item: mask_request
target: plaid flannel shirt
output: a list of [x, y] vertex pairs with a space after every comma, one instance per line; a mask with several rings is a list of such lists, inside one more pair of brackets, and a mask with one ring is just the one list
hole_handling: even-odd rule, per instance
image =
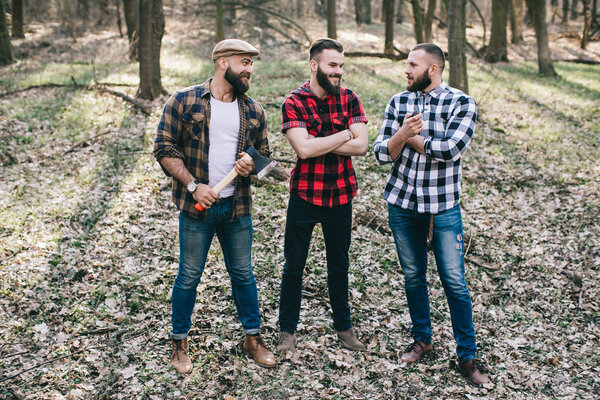
[[[204, 184], [209, 183], [209, 145], [210, 105], [210, 78], [202, 84], [182, 89], [171, 96], [165, 106], [158, 126], [154, 149], [154, 155], [158, 162], [164, 157], [180, 158], [184, 161], [184, 165], [197, 180]], [[268, 157], [270, 154], [267, 136], [267, 124], [263, 107], [244, 94], [238, 98], [240, 126], [236, 157], [251, 144], [263, 155]], [[250, 215], [252, 202], [249, 177], [238, 177], [234, 183], [233, 213], [232, 218]], [[206, 218], [206, 210], [199, 212], [194, 207], [196, 202], [183, 183], [173, 179], [172, 192], [174, 203], [180, 211], [193, 218], [202, 219]], [[168, 172], [163, 168], [164, 173], [169, 176]]]
[[[377, 161], [381, 164], [393, 162], [384, 190], [384, 197], [388, 202], [404, 209], [415, 210], [420, 213], [436, 214], [449, 209], [459, 204], [461, 187], [461, 156], [465, 152], [472, 137], [477, 116], [477, 107], [474, 99], [461, 91], [447, 86], [443, 80], [440, 85], [428, 93], [406, 91], [393, 96], [387, 104], [382, 125], [374, 146], [374, 151]], [[423, 129], [420, 135], [424, 137], [424, 147], [426, 155], [421, 154], [406, 143], [396, 159], [392, 159], [388, 150], [388, 143], [390, 139], [402, 125], [405, 117], [416, 111], [422, 112]]]
[[[348, 89], [342, 87], [339, 95], [329, 95], [324, 99], [319, 98], [310, 90], [309, 80], [287, 98], [282, 106], [282, 126], [281, 130], [284, 134], [287, 129], [297, 127], [306, 128], [309, 134], [316, 137], [323, 137], [328, 136], [348, 128], [351, 124], [368, 122], [360, 101], [355, 93]], [[297, 158], [297, 163], [291, 174], [290, 183], [290, 191], [310, 203], [320, 206], [332, 207], [345, 204], [351, 201], [357, 191], [357, 183], [351, 157], [329, 153], [321, 156], [307, 159]]]

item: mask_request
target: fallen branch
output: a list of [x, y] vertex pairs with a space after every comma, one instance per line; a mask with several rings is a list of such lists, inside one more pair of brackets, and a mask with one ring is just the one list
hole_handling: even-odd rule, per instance
[[391, 54], [381, 53], [361, 52], [345, 52], [344, 55], [350, 57], [367, 57], [386, 58], [398, 61], [399, 60], [403, 60], [407, 58], [407, 54]]
[[112, 131], [108, 130], [106, 131], [98, 134], [93, 136], [94, 137], [84, 139], [76, 143], [70, 148], [63, 153], [63, 154], [67, 154], [72, 152], [78, 147], [101, 136], [105, 135], [111, 132]]
[[151, 115], [152, 108], [139, 99], [133, 98], [125, 94], [108, 88], [103, 85], [86, 85], [74, 83], [70, 84], [64, 84], [46, 83], [48, 84], [35, 85], [24, 88], [6, 92], [0, 94], [0, 98], [1, 98], [35, 89], [60, 88], [70, 88], [86, 90], [94, 90], [103, 93], [107, 93], [120, 98], [133, 105], [137, 109], [147, 115]]

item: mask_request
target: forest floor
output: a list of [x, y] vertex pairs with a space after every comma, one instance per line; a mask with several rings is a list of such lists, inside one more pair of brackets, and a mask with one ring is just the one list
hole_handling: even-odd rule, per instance
[[[318, 226], [313, 236], [305, 279], [298, 349], [267, 371], [246, 358], [241, 347], [243, 335], [231, 298], [229, 281], [218, 246], [213, 244], [198, 295], [190, 341], [194, 372], [182, 378], [169, 365], [170, 293], [178, 263], [177, 212], [171, 201], [169, 181], [150, 153], [165, 95], [152, 103], [153, 113], [149, 118], [114, 96], [75, 88], [38, 88], [0, 97], [0, 399], [390, 399], [394, 398], [493, 399], [599, 398], [600, 394], [600, 221], [600, 92], [599, 65], [555, 62], [559, 78], [539, 78], [531, 31], [526, 32], [524, 45], [510, 47], [511, 62], [491, 65], [469, 58], [470, 93], [479, 104], [479, 118], [474, 139], [463, 160], [463, 210], [466, 250], [466, 274], [473, 302], [479, 355], [489, 369], [492, 383], [483, 389], [470, 386], [452, 367], [456, 360], [448, 306], [432, 260], [429, 276], [435, 355], [416, 365], [404, 366], [399, 357], [409, 341], [410, 321], [405, 300], [402, 274], [386, 223], [386, 206], [381, 194], [389, 166], [378, 166], [372, 153], [353, 159], [360, 186], [355, 202], [350, 277], [353, 323], [369, 351], [357, 355], [341, 348], [332, 327], [328, 302], [322, 233]], [[25, 40], [14, 41], [20, 62], [0, 69], [0, 93], [46, 83], [113, 83], [113, 89], [135, 95], [138, 65], [128, 61], [127, 41], [113, 31], [87, 32], [74, 44], [60, 25], [31, 24]], [[283, 235], [288, 194], [287, 183], [269, 178], [255, 185], [253, 266], [258, 286], [265, 340], [274, 349], [277, 334], [278, 295], [283, 261]], [[263, 55], [256, 63], [250, 95], [264, 105], [268, 116], [273, 157], [293, 161], [293, 152], [279, 130], [281, 101], [307, 78], [306, 50], [291, 44], [283, 45], [265, 36], [260, 39]], [[213, 73], [209, 56], [214, 38], [209, 28], [168, 13], [162, 56], [162, 81], [168, 92], [205, 80]], [[389, 96], [404, 89], [404, 63], [374, 58], [346, 58], [344, 85], [359, 93], [369, 120], [370, 147], [375, 140]], [[338, 35], [350, 50], [383, 48], [383, 27], [379, 23], [364, 28], [341, 24]], [[576, 39], [563, 37], [551, 44], [576, 58], [599, 59], [599, 42], [592, 42], [588, 51], [579, 50]], [[408, 23], [397, 27], [398, 46], [408, 50], [413, 42]], [[255, 40], [256, 31], [239, 26], [237, 35]], [[315, 24], [308, 31], [314, 37], [326, 34]], [[477, 31], [468, 40], [477, 43]]]

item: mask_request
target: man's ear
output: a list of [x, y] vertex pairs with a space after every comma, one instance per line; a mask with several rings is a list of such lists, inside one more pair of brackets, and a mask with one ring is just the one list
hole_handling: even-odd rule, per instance
[[226, 57], [221, 57], [217, 60], [217, 64], [220, 69], [227, 70], [229, 63]]
[[313, 60], [310, 60], [309, 65], [312, 72], [316, 72], [318, 68], [318, 64], [316, 60], [315, 59], [311, 59]]

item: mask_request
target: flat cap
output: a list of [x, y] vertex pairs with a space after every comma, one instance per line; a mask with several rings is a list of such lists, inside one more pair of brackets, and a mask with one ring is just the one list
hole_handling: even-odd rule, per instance
[[259, 51], [255, 47], [248, 43], [242, 40], [236, 39], [227, 39], [220, 42], [213, 48], [212, 57], [213, 61], [221, 57], [227, 57], [232, 55], [243, 54], [248, 54], [252, 56], [259, 56]]

